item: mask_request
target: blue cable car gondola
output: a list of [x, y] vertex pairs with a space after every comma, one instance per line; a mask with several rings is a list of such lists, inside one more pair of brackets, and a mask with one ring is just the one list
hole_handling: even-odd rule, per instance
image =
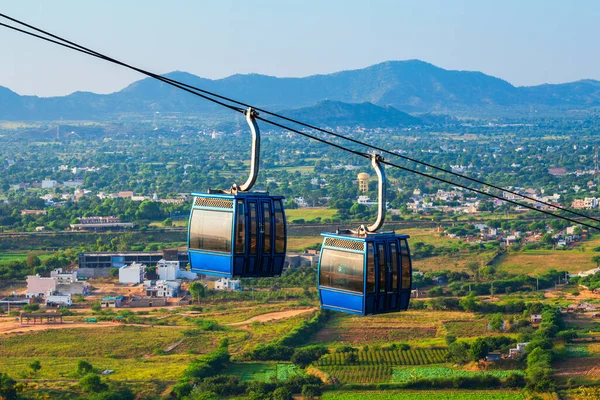
[[254, 185], [258, 173], [260, 146], [260, 133], [255, 118], [257, 112], [248, 108], [246, 119], [251, 128], [253, 140], [252, 145], [251, 172], [247, 181], [239, 186], [235, 184], [228, 190], [211, 190], [207, 193], [193, 193], [194, 199], [188, 226], [188, 248], [191, 271], [202, 274], [226, 277], [271, 277], [280, 275], [284, 264], [287, 240], [285, 216], [281, 196], [272, 196], [267, 193], [255, 192], [247, 192]]
[[319, 296], [322, 308], [362, 315], [387, 313], [407, 310], [410, 298], [412, 279], [412, 267], [408, 242], [409, 236], [392, 232], [376, 232], [383, 224], [385, 213], [385, 176], [380, 164], [381, 156], [372, 156], [372, 164], [376, 171], [379, 179], [379, 189], [378, 217], [374, 225], [362, 226], [357, 230], [332, 233], [323, 233], [324, 239], [319, 260], [318, 275]]

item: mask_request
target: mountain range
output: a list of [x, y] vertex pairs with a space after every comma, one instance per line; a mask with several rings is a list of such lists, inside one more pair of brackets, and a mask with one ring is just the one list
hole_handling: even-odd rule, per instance
[[[539, 115], [565, 115], [574, 111], [595, 112], [600, 105], [600, 81], [584, 80], [561, 84], [547, 84], [525, 87], [516, 87], [501, 79], [479, 72], [447, 70], [419, 60], [385, 62], [362, 69], [298, 78], [281, 78], [256, 74], [237, 74], [226, 78], [214, 80], [202, 78], [185, 72], [174, 72], [164, 75], [170, 78], [274, 111], [283, 111], [289, 116], [313, 115], [310, 122], [322, 122], [331, 125], [352, 125], [361, 124], [393, 126], [419, 124], [418, 113], [445, 114], [452, 116], [511, 116], [530, 115], [533, 111]], [[120, 91], [109, 94], [96, 94], [88, 92], [76, 92], [67, 96], [43, 98], [35, 96], [21, 96], [4, 87], [0, 87], [0, 119], [25, 121], [66, 119], [70, 120], [109, 119], [124, 115], [146, 115], [158, 111], [164, 113], [176, 112], [188, 115], [222, 116], [227, 110], [150, 77], [135, 82]]]

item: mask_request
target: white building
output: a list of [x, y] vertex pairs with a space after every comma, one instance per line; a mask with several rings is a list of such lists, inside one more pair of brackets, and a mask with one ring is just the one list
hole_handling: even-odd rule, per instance
[[147, 280], [143, 282], [145, 287], [146, 296], [151, 297], [167, 298], [176, 297], [178, 293], [181, 283], [179, 280], [172, 280], [168, 281], [164, 280], [152, 281]]
[[177, 273], [179, 269], [179, 261], [168, 261], [161, 259], [157, 264], [157, 273], [160, 280], [174, 280], [178, 278]]
[[62, 268], [58, 268], [52, 271], [51, 270], [50, 276], [53, 278], [57, 278], [59, 283], [70, 283], [77, 282], [77, 272], [76, 270], [72, 272], [64, 272]]
[[594, 197], [588, 197], [584, 198], [584, 208], [589, 209], [596, 208], [598, 205], [598, 199]]
[[142, 282], [145, 271], [146, 266], [142, 264], [138, 263], [133, 263], [130, 265], [126, 265], [120, 268], [119, 269], [119, 282], [122, 283], [134, 284], [138, 284]]
[[45, 297], [45, 302], [46, 306], [72, 306], [72, 298], [71, 294], [63, 294], [56, 292], [49, 291]]
[[57, 185], [57, 181], [53, 180], [42, 180], [41, 184], [41, 188], [44, 189], [52, 189], [56, 187]]
[[193, 280], [197, 279], [197, 274], [186, 270], [181, 270], [179, 261], [168, 261], [161, 259], [157, 264], [157, 273], [160, 280], [167, 280], [184, 279]]
[[235, 291], [240, 290], [240, 281], [238, 280], [231, 280], [227, 278], [219, 278], [215, 283], [215, 290], [230, 290]]

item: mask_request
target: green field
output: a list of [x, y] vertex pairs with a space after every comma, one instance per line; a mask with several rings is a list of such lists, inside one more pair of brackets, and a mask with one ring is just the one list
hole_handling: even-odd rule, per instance
[[511, 391], [449, 391], [440, 390], [432, 391], [404, 391], [366, 392], [327, 392], [322, 396], [321, 400], [523, 400], [526, 398], [521, 392]]
[[309, 208], [287, 209], [285, 212], [287, 221], [290, 222], [297, 221], [298, 219], [302, 219], [306, 221], [312, 220], [318, 217], [322, 219], [327, 218], [332, 218], [337, 212], [337, 210], [324, 207], [311, 207]]
[[512, 374], [524, 375], [524, 372], [520, 370], [492, 370], [483, 372], [469, 371], [444, 367], [436, 366], [434, 367], [408, 368], [394, 368], [392, 375], [392, 382], [402, 383], [420, 379], [443, 378], [468, 377], [481, 376], [479, 375], [486, 374], [491, 375], [502, 379], [507, 377]]
[[281, 380], [285, 380], [289, 377], [299, 373], [295, 365], [291, 364], [259, 363], [237, 363], [232, 365], [227, 369], [227, 374], [238, 376], [243, 381], [254, 381], [269, 382], [274, 379]]
[[[16, 261], [25, 261], [28, 255], [29, 254], [17, 252], [3, 252], [1, 253], [0, 254], [0, 263], [4, 263]], [[36, 252], [34, 255], [38, 256], [42, 261], [46, 258], [50, 257], [50, 254], [43, 254]]]

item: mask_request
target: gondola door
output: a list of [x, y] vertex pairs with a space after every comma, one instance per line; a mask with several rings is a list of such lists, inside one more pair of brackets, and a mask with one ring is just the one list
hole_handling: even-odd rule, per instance
[[384, 241], [378, 242], [376, 247], [377, 257], [377, 267], [378, 285], [377, 290], [378, 294], [377, 299], [377, 311], [381, 313], [395, 311], [398, 309], [399, 282], [399, 270], [398, 247], [397, 241], [393, 239]]
[[387, 245], [386, 241], [376, 242], [376, 248], [377, 260], [376, 271], [378, 279], [377, 280], [378, 284], [376, 289], [377, 293], [376, 309], [378, 313], [386, 312], [388, 308], [388, 287], [389, 281], [388, 262]]
[[261, 231], [263, 230], [262, 217], [262, 213], [258, 211], [260, 207], [257, 201], [250, 200], [248, 203], [248, 257], [247, 274], [250, 276], [256, 276], [262, 263], [261, 250], [262, 244], [261, 235], [262, 237]]
[[267, 201], [261, 201], [260, 213], [262, 218], [260, 226], [260, 238], [262, 251], [258, 252], [264, 257], [259, 257], [260, 273], [261, 276], [267, 276], [272, 274], [272, 264], [271, 266], [273, 247], [273, 234], [271, 202]]
[[398, 311], [399, 297], [400, 265], [398, 244], [397, 240], [392, 240], [387, 243], [388, 266], [387, 279], [387, 287], [386, 305], [387, 311]]

